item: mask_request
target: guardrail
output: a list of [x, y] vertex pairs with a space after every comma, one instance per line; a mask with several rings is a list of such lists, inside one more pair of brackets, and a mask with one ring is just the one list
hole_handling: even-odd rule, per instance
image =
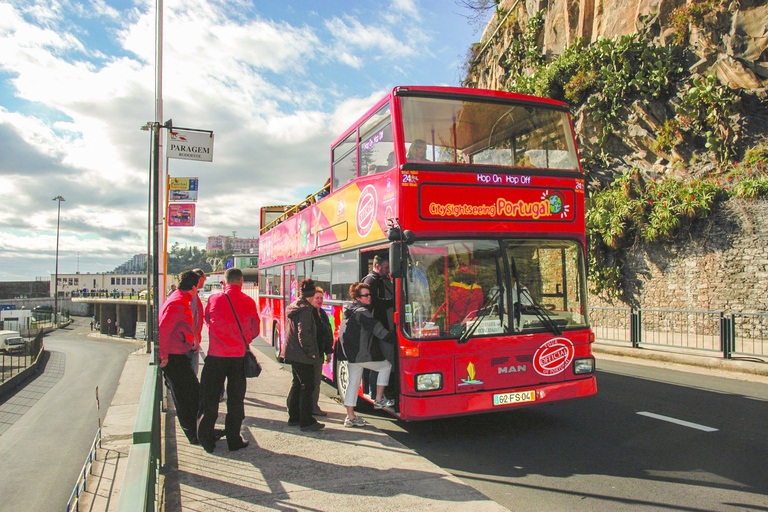
[[34, 339], [26, 340], [22, 350], [17, 352], [2, 353], [0, 360], [0, 383], [7, 381], [16, 376], [35, 363], [43, 346], [42, 337], [42, 333], [38, 332]]
[[746, 313], [736, 312], [728, 314], [722, 311], [658, 309], [594, 307], [590, 310], [590, 323], [597, 340], [618, 345], [627, 344], [635, 348], [643, 346], [660, 346], [704, 353], [718, 353], [727, 359], [738, 357], [768, 358], [768, 313]]
[[155, 510], [157, 482], [161, 445], [161, 413], [162, 383], [160, 379], [160, 367], [152, 361], [148, 366], [143, 386], [133, 432], [133, 444], [130, 449], [126, 465], [126, 470], [117, 507], [117, 512], [135, 512], [140, 511], [149, 512]]
[[76, 482], [75, 486], [67, 503], [67, 512], [75, 511], [79, 511], [79, 506], [80, 496], [86, 489], [86, 484], [87, 474], [90, 475], [91, 473], [93, 463], [97, 458], [97, 451], [101, 446], [101, 427], [99, 427], [86, 460]]

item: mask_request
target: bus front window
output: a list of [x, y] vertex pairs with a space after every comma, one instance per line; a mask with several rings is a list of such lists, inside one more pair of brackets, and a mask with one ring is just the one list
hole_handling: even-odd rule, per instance
[[402, 116], [408, 162], [435, 162], [567, 170], [580, 171], [569, 119], [567, 112], [540, 105], [472, 99], [467, 100], [411, 97], [402, 97]]
[[404, 305], [404, 330], [406, 335], [414, 339], [475, 337], [581, 328], [586, 328], [584, 268], [580, 244], [569, 240], [436, 240], [417, 242], [410, 246]]
[[418, 242], [409, 248], [410, 255], [407, 278], [408, 299], [405, 306], [405, 318], [407, 334], [413, 338], [459, 337], [471, 322], [478, 319], [479, 325], [475, 327], [476, 334], [502, 334], [506, 329], [502, 298], [505, 292], [503, 259], [498, 242], [487, 240], [465, 240], [461, 241], [430, 241]]

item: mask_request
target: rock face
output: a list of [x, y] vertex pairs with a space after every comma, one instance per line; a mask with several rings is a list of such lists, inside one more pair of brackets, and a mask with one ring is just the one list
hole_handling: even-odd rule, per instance
[[[678, 36], [678, 30], [672, 23], [672, 14], [677, 9], [700, 5], [704, 2], [687, 2], [683, 0], [550, 0], [502, 0], [499, 5], [501, 15], [493, 18], [482, 35], [479, 51], [472, 60], [466, 82], [480, 88], [504, 89], [508, 78], [504, 66], [505, 55], [513, 39], [519, 37], [528, 20], [541, 10], [545, 10], [543, 31], [539, 39], [543, 50], [547, 56], [559, 55], [567, 46], [581, 43], [588, 45], [603, 37], [610, 38], [631, 34], [658, 19], [657, 42], [662, 45], [668, 44]], [[688, 44], [698, 58], [696, 72], [700, 74], [715, 74], [721, 82], [734, 88], [763, 89], [768, 83], [768, 2], [756, 0], [728, 1], [709, 0], [714, 8], [697, 22], [693, 13], [686, 18], [695, 21], [688, 24]]]
[[[543, 10], [543, 26], [536, 34], [536, 45], [550, 63], [568, 47], [576, 45], [588, 46], [602, 38], [613, 38], [639, 33], [649, 35], [657, 46], [684, 46], [684, 77], [667, 100], [628, 99], [620, 108], [611, 136], [599, 143], [599, 129], [585, 105], [572, 107], [573, 122], [582, 154], [609, 155], [602, 163], [584, 166], [594, 188], [610, 183], [615, 172], [637, 167], [647, 178], [711, 176], [723, 165], [697, 147], [674, 146], [666, 155], [656, 144], [666, 122], [674, 119], [683, 98], [691, 92], [692, 83], [710, 75], [735, 92], [740, 108], [729, 116], [736, 134], [731, 140], [746, 148], [768, 140], [768, 0], [500, 0], [498, 13], [485, 29], [481, 41], [472, 48], [465, 86], [505, 90], [520, 70], [509, 69], [510, 55], [524, 37], [531, 38], [526, 27]], [[644, 308], [701, 309], [732, 311], [768, 311], [768, 217], [767, 200], [730, 199], [683, 240], [670, 244], [635, 243], [624, 255], [625, 282], [630, 290], [625, 300]], [[592, 305], [604, 305], [598, 297], [589, 298]], [[522, 74], [532, 75], [535, 69], [523, 69]]]

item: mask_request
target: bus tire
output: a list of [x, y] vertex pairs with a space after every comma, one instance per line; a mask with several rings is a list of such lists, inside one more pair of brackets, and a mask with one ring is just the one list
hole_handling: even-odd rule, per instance
[[276, 360], [281, 363], [283, 363], [284, 359], [280, 357], [281, 351], [280, 332], [279, 325], [275, 324], [272, 335], [272, 342], [275, 353]]
[[345, 398], [349, 382], [348, 361], [336, 361], [336, 370], [335, 374], [336, 380], [336, 385], [338, 393], [343, 400]]

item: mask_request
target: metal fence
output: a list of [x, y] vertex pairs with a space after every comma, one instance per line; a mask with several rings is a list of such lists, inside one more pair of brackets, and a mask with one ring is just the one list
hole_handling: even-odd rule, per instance
[[43, 343], [42, 331], [33, 338], [25, 340], [23, 348], [19, 351], [7, 352], [2, 353], [0, 359], [0, 384], [21, 373], [35, 362], [40, 353]]
[[700, 353], [718, 353], [727, 359], [738, 357], [768, 358], [768, 313], [726, 313], [722, 311], [593, 307], [590, 311], [590, 323], [597, 340], [610, 344], [627, 345], [637, 348], [644, 346], [656, 346]]

